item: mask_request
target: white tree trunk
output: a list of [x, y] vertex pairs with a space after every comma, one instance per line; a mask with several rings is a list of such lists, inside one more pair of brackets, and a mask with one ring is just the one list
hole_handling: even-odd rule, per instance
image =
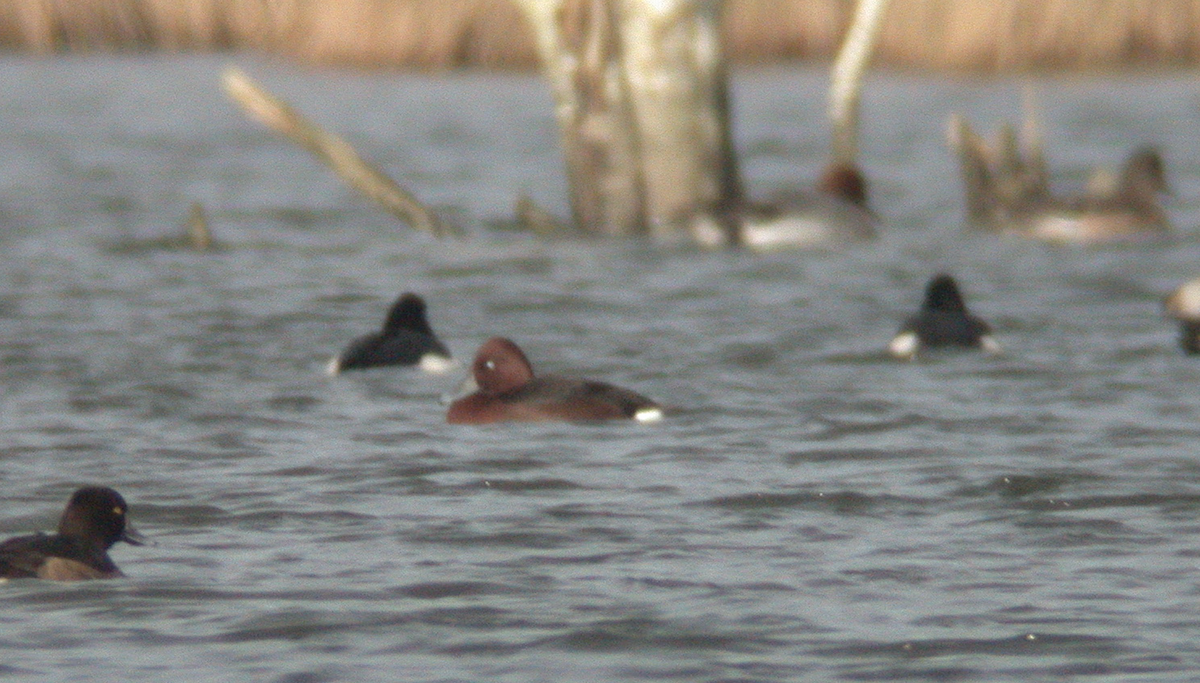
[[650, 231], [660, 238], [669, 238], [703, 222], [705, 215], [725, 209], [738, 194], [735, 160], [732, 154], [725, 61], [720, 32], [721, 0], [618, 0], [625, 73], [639, 135], [641, 167], [646, 190], [646, 213]]
[[[561, 135], [574, 220], [583, 231], [610, 234], [649, 233], [661, 239], [676, 239], [699, 226], [727, 241], [730, 210], [740, 193], [732, 150], [724, 56], [719, 31], [721, 0], [517, 0], [534, 27], [544, 70], [552, 88]], [[701, 241], [713, 241], [712, 235], [705, 235]]]
[[860, 95], [863, 77], [882, 28], [883, 19], [889, 0], [859, 0], [849, 29], [831, 70], [828, 114], [831, 121], [833, 156], [835, 161], [856, 164], [858, 150], [857, 139]]

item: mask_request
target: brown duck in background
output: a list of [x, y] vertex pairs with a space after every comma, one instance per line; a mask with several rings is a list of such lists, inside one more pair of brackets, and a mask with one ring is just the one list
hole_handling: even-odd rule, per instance
[[829, 91], [828, 111], [832, 134], [831, 157], [812, 191], [794, 189], [775, 192], [763, 202], [746, 202], [740, 213], [740, 245], [755, 250], [839, 245], [863, 241], [875, 238], [880, 220], [868, 205], [867, 183], [858, 161], [858, 132], [859, 102], [863, 77], [872, 52], [878, 40], [888, 0], [861, 0], [856, 3], [853, 18], [831, 71]]
[[949, 142], [959, 157], [968, 219], [975, 227], [996, 232], [1013, 234], [1053, 242], [1082, 244], [1159, 238], [1171, 233], [1171, 225], [1159, 199], [1168, 191], [1162, 154], [1152, 146], [1139, 147], [1127, 159], [1114, 185], [1074, 196], [1056, 196], [1051, 193], [1046, 165], [1040, 142], [1032, 132], [1021, 141], [1009, 126], [1002, 128], [994, 142], [990, 144], [974, 132], [961, 116], [953, 116], [950, 123]]
[[868, 240], [876, 236], [879, 220], [867, 204], [867, 183], [860, 169], [852, 162], [830, 161], [813, 191], [790, 190], [777, 192], [765, 202], [748, 205], [743, 212], [741, 226], [741, 244], [755, 250], [833, 245]]

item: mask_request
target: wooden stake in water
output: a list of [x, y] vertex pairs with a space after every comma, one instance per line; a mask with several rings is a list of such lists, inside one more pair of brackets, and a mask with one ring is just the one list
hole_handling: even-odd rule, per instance
[[534, 31], [540, 61], [554, 100], [574, 226], [585, 233], [615, 235], [644, 234], [647, 230], [643, 182], [640, 173], [637, 133], [633, 123], [615, 26], [617, 19], [610, 0], [582, 0], [574, 4], [561, 0], [516, 0]]
[[263, 89], [239, 69], [232, 67], [223, 72], [222, 81], [226, 93], [252, 117], [306, 149], [333, 169], [335, 173], [356, 190], [378, 203], [386, 210], [415, 228], [435, 236], [446, 235], [446, 230], [434, 214], [411, 194], [400, 187], [380, 170], [363, 159], [348, 142], [336, 135], [325, 131], [308, 120], [286, 103]]

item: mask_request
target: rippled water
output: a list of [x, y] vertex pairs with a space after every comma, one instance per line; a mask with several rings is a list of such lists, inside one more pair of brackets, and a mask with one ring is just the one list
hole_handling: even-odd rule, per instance
[[[1135, 142], [1161, 141], [1172, 169], [1179, 239], [1167, 244], [1062, 249], [966, 232], [954, 164], [941, 139], [946, 114], [958, 109], [987, 128], [1018, 113], [1022, 83], [889, 74], [872, 78], [865, 97], [864, 157], [887, 228], [881, 240], [840, 253], [710, 254], [624, 242], [541, 241], [497, 229], [523, 190], [558, 212], [565, 209], [555, 130], [545, 89], [535, 76], [358, 74], [249, 63], [251, 73], [320, 121], [337, 129], [469, 233], [444, 244], [408, 232], [349, 192], [306, 155], [245, 120], [218, 91], [219, 57], [74, 57], [46, 60], [0, 58], [0, 430], [0, 533], [50, 528], [70, 491], [84, 481], [113, 485], [131, 502], [133, 520], [158, 546], [113, 550], [128, 579], [77, 585], [17, 581], [0, 589], [0, 678], [237, 681], [908, 681], [1194, 680], [1200, 673], [1200, 460], [1200, 362], [1182, 356], [1158, 300], [1200, 270], [1196, 197], [1200, 196], [1200, 83], [1190, 74], [1038, 79], [1053, 166], [1065, 183], [1080, 183], [1094, 164], [1114, 165]], [[676, 414], [664, 424], [445, 426], [441, 397], [459, 381], [383, 371], [329, 380], [320, 371], [330, 353], [379, 323], [388, 303], [403, 289], [427, 295], [435, 328], [463, 360], [493, 333], [518, 339], [539, 369], [609, 379], [671, 404]], [[763, 190], [814, 174], [824, 155], [822, 70], [793, 66], [737, 74], [738, 137], [751, 187]], [[901, 364], [880, 352], [933, 272], [955, 272], [976, 312], [995, 325], [1003, 356], [947, 355]], [[221, 249], [199, 254], [174, 243], [193, 201], [207, 208]]]

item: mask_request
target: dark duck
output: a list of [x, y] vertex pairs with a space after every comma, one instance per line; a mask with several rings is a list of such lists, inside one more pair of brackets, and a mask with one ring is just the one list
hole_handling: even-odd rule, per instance
[[404, 293], [393, 303], [380, 331], [363, 336], [355, 340], [343, 351], [332, 359], [327, 368], [328, 375], [336, 375], [346, 371], [394, 366], [405, 367], [418, 367], [428, 372], [435, 373], [444, 372], [456, 366], [449, 351], [435, 335], [427, 320], [425, 301], [414, 293]]
[[140, 546], [145, 541], [127, 522], [128, 506], [120, 494], [108, 487], [89, 486], [78, 489], [71, 497], [61, 517], [56, 534], [37, 534], [12, 538], [0, 544], [0, 577], [5, 579], [32, 578], [67, 581], [121, 577], [122, 573], [109, 556], [108, 551], [115, 543], [122, 542]]
[[906, 320], [897, 334], [888, 345], [888, 350], [891, 355], [904, 359], [912, 359], [922, 350], [928, 348], [976, 348], [993, 353], [999, 351], [999, 345], [992, 335], [989, 325], [969, 312], [954, 278], [943, 273], [931, 279], [926, 287], [924, 300], [920, 310]]

